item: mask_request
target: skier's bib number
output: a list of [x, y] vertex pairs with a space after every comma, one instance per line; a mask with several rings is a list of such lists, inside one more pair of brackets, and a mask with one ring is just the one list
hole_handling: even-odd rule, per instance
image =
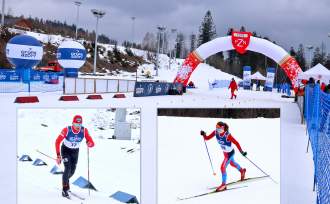
[[79, 148], [80, 144], [80, 142], [71, 142], [67, 140], [64, 140], [65, 147], [66, 145], [68, 148], [75, 149]]
[[222, 145], [220, 144], [221, 149], [225, 152], [231, 152], [233, 149], [233, 147], [231, 146]]

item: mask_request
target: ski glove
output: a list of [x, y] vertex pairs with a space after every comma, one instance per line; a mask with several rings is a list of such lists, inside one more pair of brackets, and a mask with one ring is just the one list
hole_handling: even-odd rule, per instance
[[90, 148], [94, 146], [95, 145], [91, 142], [87, 142], [87, 146]]
[[57, 155], [56, 162], [59, 166], [61, 164], [61, 160], [62, 160], [60, 155]]
[[239, 152], [245, 157], [247, 154], [247, 152], [243, 151]]
[[200, 133], [203, 137], [204, 136], [207, 134], [202, 130], [201, 129]]

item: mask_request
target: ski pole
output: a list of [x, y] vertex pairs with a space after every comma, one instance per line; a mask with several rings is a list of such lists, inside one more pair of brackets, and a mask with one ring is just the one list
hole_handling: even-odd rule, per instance
[[306, 153], [310, 152], [309, 151], [310, 138], [308, 136], [308, 141]]
[[207, 152], [211, 166], [213, 173], [214, 177], [216, 174], [214, 170], [212, 162], [210, 156], [207, 145], [205, 139], [203, 139], [204, 141]]
[[87, 154], [88, 168], [88, 183], [89, 187], [88, 185], [88, 191], [90, 197], [90, 178], [89, 163], [89, 149], [87, 146]]
[[267, 176], [275, 183], [278, 184], [270, 175], [265, 172], [258, 166], [253, 162], [246, 156], [243, 156], [256, 167], [261, 171]]
[[37, 152], [51, 159], [56, 160], [56, 159], [42, 152], [37, 149], [36, 150]]

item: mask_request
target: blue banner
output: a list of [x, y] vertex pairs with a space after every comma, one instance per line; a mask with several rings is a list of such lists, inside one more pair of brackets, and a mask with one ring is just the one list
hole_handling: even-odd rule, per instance
[[27, 83], [29, 82], [29, 80], [33, 82], [38, 82], [43, 81], [48, 82], [50, 81], [55, 82], [59, 80], [59, 73], [46, 72], [38, 71], [27, 69], [21, 69], [17, 70], [0, 70], [0, 82], [17, 82], [24, 81], [22, 82]]
[[243, 69], [243, 88], [246, 89], [251, 89], [251, 67], [249, 66], [244, 66]]
[[209, 89], [218, 88], [228, 88], [230, 84], [230, 80], [214, 80], [211, 84], [209, 81]]
[[20, 73], [19, 73], [15, 71], [0, 71], [0, 82], [19, 82], [21, 79]]
[[275, 74], [275, 68], [269, 67], [267, 69], [267, 76], [265, 84], [265, 91], [272, 91], [273, 86], [274, 82]]
[[77, 78], [78, 76], [78, 69], [74, 68], [65, 68], [64, 71], [64, 76], [67, 77]]
[[134, 97], [154, 96], [167, 95], [169, 95], [171, 91], [175, 91], [182, 94], [183, 88], [182, 84], [178, 83], [172, 84], [174, 83], [158, 82], [136, 82], [135, 85], [134, 93]]

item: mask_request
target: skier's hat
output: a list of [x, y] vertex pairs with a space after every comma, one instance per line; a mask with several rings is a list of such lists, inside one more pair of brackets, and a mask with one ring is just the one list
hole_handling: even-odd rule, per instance
[[75, 115], [73, 119], [72, 123], [75, 123], [82, 124], [82, 116], [79, 115]]
[[218, 126], [223, 127], [224, 127], [224, 130], [227, 131], [228, 131], [228, 127], [229, 128], [227, 124], [221, 121], [220, 120], [217, 124]]

